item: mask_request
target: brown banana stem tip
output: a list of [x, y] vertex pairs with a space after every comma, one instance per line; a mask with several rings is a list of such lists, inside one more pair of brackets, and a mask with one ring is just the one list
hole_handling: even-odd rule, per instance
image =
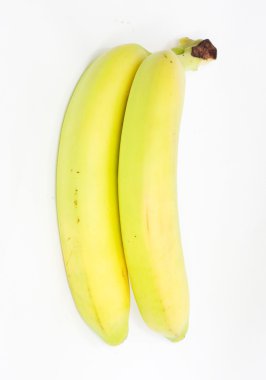
[[200, 58], [204, 60], [212, 59], [216, 59], [217, 57], [217, 50], [214, 45], [213, 45], [209, 39], [204, 39], [206, 40], [202, 40], [197, 46], [192, 47], [192, 50], [191, 55], [195, 57]]

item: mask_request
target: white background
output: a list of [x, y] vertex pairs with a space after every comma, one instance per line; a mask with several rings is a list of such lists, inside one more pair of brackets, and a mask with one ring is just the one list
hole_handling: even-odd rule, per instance
[[[1, 202], [0, 277], [0, 376], [2, 380], [174, 379], [187, 380], [266, 379], [266, 182], [266, 85], [265, 8], [264, 1], [162, 0], [108, 0], [76, 0], [2, 1], [0, 7], [0, 147], [1, 175], [0, 198]], [[180, 138], [179, 161], [179, 194], [181, 227], [191, 295], [191, 315], [189, 333], [184, 341], [174, 344], [149, 330], [142, 321], [133, 300], [128, 339], [118, 347], [108, 347], [82, 322], [74, 306], [67, 284], [58, 240], [54, 195], [56, 153], [61, 122], [69, 96], [79, 76], [91, 59], [107, 48], [126, 42], [138, 42], [151, 51], [172, 47], [181, 36], [210, 38], [218, 49], [218, 60], [195, 73], [188, 73], [185, 105]]]

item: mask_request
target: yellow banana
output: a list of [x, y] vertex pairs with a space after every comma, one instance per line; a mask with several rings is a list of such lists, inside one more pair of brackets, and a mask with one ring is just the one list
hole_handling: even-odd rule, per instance
[[[134, 294], [139, 308], [145, 322], [153, 329], [173, 341], [177, 341], [183, 338], [187, 331], [189, 316], [189, 293], [183, 257], [179, 227], [176, 190], [177, 170], [177, 149], [178, 135], [183, 103], [185, 83], [185, 66], [194, 70], [202, 60], [212, 58], [209, 53], [213, 46], [207, 41], [194, 41], [183, 39], [179, 48], [161, 52], [149, 55], [143, 62], [138, 70], [132, 85], [126, 109], [122, 132], [119, 162], [119, 204], [122, 235], [127, 267]], [[198, 45], [193, 58], [191, 46]], [[175, 54], [181, 54], [180, 58]]]
[[108, 343], [113, 345], [121, 343], [127, 336], [128, 329], [129, 295], [127, 272], [124, 260], [119, 221], [117, 182], [118, 161], [120, 136], [128, 94], [136, 71], [148, 52], [138, 45], [130, 44], [114, 48], [97, 59], [87, 68], [81, 77], [72, 95], [65, 114], [60, 139], [57, 166], [57, 209], [60, 238], [67, 276], [74, 301], [83, 319]]

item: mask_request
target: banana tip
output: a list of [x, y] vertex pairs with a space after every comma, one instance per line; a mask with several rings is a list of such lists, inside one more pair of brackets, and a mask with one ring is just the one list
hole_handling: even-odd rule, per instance
[[213, 45], [209, 39], [204, 39], [197, 45], [193, 47], [192, 46], [192, 50], [191, 55], [195, 57], [200, 58], [204, 60], [215, 60], [217, 57], [217, 50], [215, 46]]

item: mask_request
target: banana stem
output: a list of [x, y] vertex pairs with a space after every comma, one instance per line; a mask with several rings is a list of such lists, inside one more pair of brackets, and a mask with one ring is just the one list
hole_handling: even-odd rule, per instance
[[186, 37], [179, 40], [179, 45], [171, 50], [176, 54], [177, 54], [185, 69], [194, 71], [198, 69], [198, 67], [204, 63], [208, 63], [208, 62], [217, 58], [217, 50], [214, 46], [209, 39], [200, 40], [192, 40]]

